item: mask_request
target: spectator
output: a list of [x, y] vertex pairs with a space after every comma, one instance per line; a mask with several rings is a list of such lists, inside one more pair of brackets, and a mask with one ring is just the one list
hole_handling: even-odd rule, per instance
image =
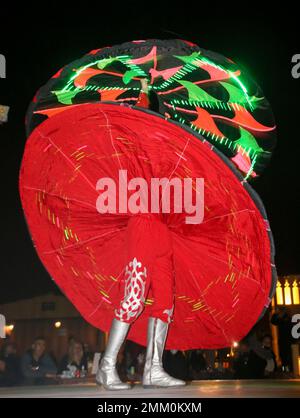
[[203, 350], [203, 354], [206, 361], [206, 369], [208, 373], [212, 375], [214, 371], [215, 365], [215, 350], [213, 350], [205, 349], [207, 350]]
[[117, 368], [118, 372], [121, 377], [121, 380], [127, 380], [127, 378], [132, 381], [139, 381], [142, 379], [143, 371], [145, 360], [145, 347], [142, 346], [130, 340], [127, 340], [124, 346], [124, 350], [121, 349], [118, 357], [118, 361]]
[[202, 350], [197, 349], [195, 350], [191, 350], [190, 354], [189, 371], [190, 377], [192, 380], [196, 380], [200, 378], [201, 378], [201, 374], [207, 367], [207, 363]]
[[69, 371], [73, 370], [74, 374], [77, 371], [83, 372], [87, 374], [88, 367], [87, 362], [87, 358], [84, 352], [84, 348], [82, 343], [73, 339], [69, 343], [69, 348], [68, 353], [62, 359], [59, 368], [59, 373], [62, 373], [64, 371]]
[[278, 327], [278, 338], [279, 352], [282, 364], [283, 371], [292, 372], [292, 364], [291, 345], [293, 341], [292, 338], [292, 328], [293, 324], [292, 323], [291, 318], [284, 306], [283, 306], [276, 309], [275, 313], [271, 316], [271, 323]]
[[24, 378], [26, 384], [34, 384], [34, 385], [50, 383], [56, 377], [57, 369], [55, 364], [53, 360], [46, 352], [46, 343], [44, 337], [38, 337], [34, 341], [30, 350], [26, 353], [24, 355], [21, 360], [21, 367]]
[[272, 349], [272, 339], [270, 335], [265, 335], [263, 338], [262, 342], [262, 346], [266, 353], [271, 353], [266, 356], [266, 359], [267, 363], [264, 370], [264, 376], [267, 377], [273, 374], [276, 370], [277, 369], [276, 358], [275, 354]]
[[246, 341], [241, 341], [238, 350], [236, 351], [236, 355], [233, 361], [233, 364], [234, 378], [239, 379], [247, 379], [251, 378], [251, 369], [249, 366], [250, 354], [250, 350], [249, 346]]
[[16, 347], [14, 343], [6, 343], [3, 348], [0, 355], [0, 386], [11, 386], [19, 384], [21, 382], [22, 374], [21, 376], [20, 362], [17, 353]]
[[263, 338], [261, 343], [258, 342], [254, 334], [251, 334], [248, 339], [250, 347], [249, 358], [248, 362], [249, 372], [249, 378], [257, 379], [267, 377], [271, 375], [277, 369], [276, 360], [274, 352], [272, 350], [272, 340], [270, 335], [265, 335]]
[[145, 363], [146, 351], [145, 351], [138, 353], [137, 359], [135, 371], [137, 376], [137, 380], [142, 380], [142, 378], [144, 370]]
[[164, 350], [163, 361], [164, 367], [167, 373], [176, 378], [184, 380], [188, 380], [189, 376], [188, 365], [187, 359], [185, 355], [182, 351], [176, 350], [166, 350], [165, 352]]

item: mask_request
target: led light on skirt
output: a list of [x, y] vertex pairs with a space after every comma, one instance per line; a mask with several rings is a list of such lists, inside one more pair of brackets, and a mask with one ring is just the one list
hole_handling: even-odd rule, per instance
[[28, 134], [45, 119], [69, 107], [84, 103], [110, 101], [135, 105], [145, 107], [190, 127], [225, 154], [242, 172], [245, 179], [249, 180], [260, 174], [269, 161], [276, 142], [274, 118], [269, 104], [260, 88], [239, 65], [219, 54], [204, 49], [188, 41], [176, 40], [150, 40], [129, 42], [119, 45], [97, 49], [64, 67], [53, 76], [46, 85], [39, 90], [29, 108], [27, 115], [27, 128]]

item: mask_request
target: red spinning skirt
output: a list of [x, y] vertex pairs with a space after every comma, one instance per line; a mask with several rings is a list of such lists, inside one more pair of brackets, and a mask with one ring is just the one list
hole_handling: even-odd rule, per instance
[[[103, 331], [108, 331], [116, 309], [124, 293], [123, 273], [125, 265], [124, 242], [128, 220], [132, 214], [100, 214], [95, 207], [99, 193], [95, 187], [100, 178], [107, 177], [118, 180], [120, 169], [127, 170], [128, 179], [142, 177], [149, 182], [153, 177], [204, 178], [205, 186], [204, 196], [205, 204], [203, 223], [186, 225], [186, 213], [172, 213], [163, 215], [173, 239], [175, 279], [175, 299], [174, 320], [170, 326], [166, 345], [167, 349], [218, 348], [228, 346], [244, 337], [256, 322], [269, 303], [274, 287], [270, 233], [263, 210], [258, 204], [258, 199], [225, 157], [221, 157], [211, 145], [187, 129], [148, 112], [114, 104], [84, 104], [67, 110], [48, 119], [34, 130], [27, 142], [20, 174], [20, 190], [22, 203], [32, 238], [40, 258], [53, 279], [86, 320]], [[145, 346], [149, 308], [154, 302], [150, 289], [144, 311], [132, 325], [127, 338]]]

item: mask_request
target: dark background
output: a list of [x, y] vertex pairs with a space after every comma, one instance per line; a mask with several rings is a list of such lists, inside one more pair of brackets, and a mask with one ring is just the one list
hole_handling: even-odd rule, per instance
[[214, 9], [204, 9], [201, 1], [193, 3], [184, 2], [176, 4], [152, 3], [116, 2], [109, 8], [91, 6], [86, 3], [71, 4], [63, 11], [54, 3], [40, 11], [21, 10], [16, 2], [11, 9], [1, 5], [0, 16], [0, 53], [7, 57], [7, 79], [0, 79], [0, 104], [10, 105], [9, 122], [0, 127], [1, 223], [0, 303], [47, 292], [56, 288], [38, 258], [32, 245], [23, 216], [18, 193], [18, 174], [25, 143], [24, 119], [27, 106], [38, 88], [46, 82], [58, 69], [93, 49], [137, 39], [156, 38], [164, 39], [181, 38], [197, 43], [201, 47], [221, 53], [244, 66], [261, 87], [272, 106], [278, 127], [278, 143], [270, 165], [261, 177], [252, 183], [264, 202], [273, 232], [276, 246], [276, 263], [279, 274], [300, 273], [300, 188], [299, 184], [300, 130], [300, 112], [299, 105], [300, 79], [292, 79], [291, 72], [293, 54], [300, 53], [299, 26], [295, 10], [282, 9], [263, 11], [252, 3], [245, 10], [243, 1], [238, 8], [232, 3], [221, 9], [213, 2]]

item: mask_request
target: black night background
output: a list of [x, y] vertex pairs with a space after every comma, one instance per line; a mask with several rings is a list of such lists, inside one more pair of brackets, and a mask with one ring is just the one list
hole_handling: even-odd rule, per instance
[[39, 14], [26, 13], [21, 10], [5, 10], [5, 6], [1, 6], [0, 17], [0, 53], [5, 55], [7, 63], [7, 78], [0, 80], [0, 103], [10, 106], [9, 122], [0, 127], [1, 159], [1, 272], [0, 303], [40, 294], [57, 289], [40, 262], [31, 243], [21, 208], [18, 191], [18, 181], [19, 169], [25, 143], [24, 119], [27, 106], [38, 88], [46, 82], [59, 68], [93, 49], [137, 39], [156, 38], [164, 39], [177, 38], [187, 39], [207, 49], [218, 52], [243, 65], [262, 88], [273, 109], [278, 128], [278, 142], [271, 163], [262, 176], [252, 183], [264, 202], [273, 232], [276, 246], [276, 263], [279, 274], [298, 274], [300, 270], [300, 228], [299, 215], [300, 211], [299, 140], [299, 104], [300, 80], [292, 77], [292, 55], [297, 54], [298, 30], [297, 19], [293, 14], [262, 12], [249, 7], [237, 15], [233, 14], [229, 6], [221, 10], [202, 11], [198, 2], [189, 8], [184, 3], [163, 9], [147, 3], [144, 8], [142, 3], [130, 2], [113, 7], [109, 10], [94, 7], [81, 10], [82, 6], [74, 4], [64, 12], [46, 9], [46, 4]]

